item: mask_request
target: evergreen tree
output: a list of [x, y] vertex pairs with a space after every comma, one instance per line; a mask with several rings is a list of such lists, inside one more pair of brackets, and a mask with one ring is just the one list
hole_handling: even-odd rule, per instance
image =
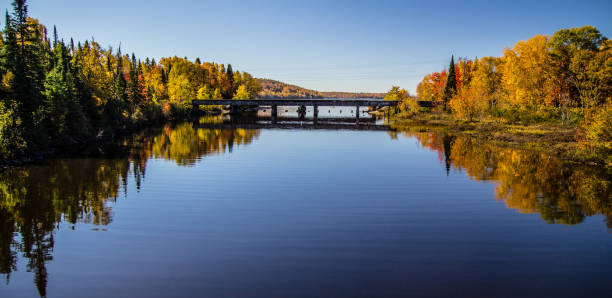
[[141, 73], [140, 70], [139, 65], [136, 61], [135, 54], [132, 54], [130, 67], [129, 72], [129, 81], [127, 85], [127, 89], [128, 101], [129, 105], [128, 107], [130, 113], [134, 113], [137, 108], [141, 106], [143, 100], [142, 96], [144, 87], [141, 83], [139, 77]]
[[227, 69], [225, 73], [227, 80], [227, 85], [223, 87], [223, 93], [222, 91], [223, 98], [232, 99], [235, 92], [234, 81], [235, 83], [234, 73], [231, 64], [228, 64]]
[[228, 80], [231, 86], [232, 85], [234, 84], [234, 75], [231, 64], [228, 64], [226, 73]]
[[113, 94], [112, 98], [108, 101], [105, 107], [106, 120], [107, 120], [109, 125], [114, 128], [120, 128], [124, 122], [124, 118], [123, 113], [125, 104], [127, 100], [126, 96], [127, 82], [123, 70], [123, 58], [121, 54], [121, 50], [120, 47], [116, 56], [117, 61], [117, 65], [114, 73], [113, 86]]
[[[5, 107], [10, 109], [10, 119], [4, 119], [5, 126], [0, 128], [3, 132], [2, 140], [3, 144], [13, 148], [20, 147], [35, 150], [41, 149], [37, 141], [43, 139], [36, 114], [40, 107], [42, 100], [42, 92], [46, 68], [44, 62], [48, 55], [45, 51], [45, 43], [43, 34], [38, 27], [28, 21], [27, 16], [27, 6], [24, 0], [16, 0], [12, 3], [14, 12], [11, 17], [7, 11], [3, 45], [0, 54], [0, 63], [6, 72], [10, 73], [12, 77], [10, 91], [3, 100]], [[9, 133], [10, 138], [3, 133]], [[21, 145], [12, 146], [18, 143]]]
[[58, 42], [54, 48], [53, 58], [55, 67], [46, 75], [44, 86], [43, 121], [47, 136], [49, 136], [49, 142], [53, 145], [64, 145], [72, 143], [81, 137], [87, 135], [87, 123], [78, 100], [77, 87], [75, 83], [74, 72], [71, 68], [70, 59], [67, 47], [62, 42]]
[[58, 41], [58, 36], [56, 27], [54, 24], [53, 33], [53, 47], [55, 47], [57, 45]]
[[447, 82], [445, 87], [444, 98], [444, 108], [446, 111], [447, 107], [448, 101], [453, 97], [457, 90], [457, 85], [454, 60], [454, 55], [452, 55], [451, 60], [449, 67], [449, 70]]

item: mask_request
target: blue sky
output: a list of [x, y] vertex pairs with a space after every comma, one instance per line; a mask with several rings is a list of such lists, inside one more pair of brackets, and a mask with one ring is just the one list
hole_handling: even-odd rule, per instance
[[[133, 1], [29, 0], [30, 14], [49, 27], [56, 25], [62, 38], [80, 40], [94, 38], [103, 45], [116, 47], [121, 43], [124, 52], [135, 52], [139, 58], [149, 57], [178, 56], [232, 64], [235, 69], [247, 71], [257, 77], [271, 78], [318, 90], [383, 92], [393, 85], [399, 85], [413, 92], [424, 75], [447, 66], [451, 54], [461, 57], [499, 56], [504, 48], [536, 34], [551, 34], [559, 29], [593, 24], [606, 36], [612, 35], [612, 1], [422, 1], [237, 1], [139, 0]], [[11, 0], [0, 0], [3, 8], [10, 8]]]

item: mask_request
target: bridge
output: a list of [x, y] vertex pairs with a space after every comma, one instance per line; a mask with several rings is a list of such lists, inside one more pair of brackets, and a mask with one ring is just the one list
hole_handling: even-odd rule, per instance
[[[318, 107], [323, 106], [350, 106], [354, 107], [359, 111], [359, 108], [364, 106], [377, 108], [384, 107], [394, 107], [398, 105], [399, 101], [367, 100], [363, 100], [353, 99], [349, 100], [345, 99], [277, 99], [279, 100], [269, 99], [255, 100], [251, 99], [247, 100], [193, 100], [192, 103], [195, 108], [202, 105], [214, 105], [231, 106], [231, 112], [235, 112], [239, 106], [271, 106], [271, 115], [274, 120], [278, 116], [277, 107], [280, 106], [298, 106], [298, 114], [303, 115], [306, 113], [306, 106], [312, 106], [315, 120], [318, 118]], [[359, 119], [359, 113], [356, 113], [356, 118]]]

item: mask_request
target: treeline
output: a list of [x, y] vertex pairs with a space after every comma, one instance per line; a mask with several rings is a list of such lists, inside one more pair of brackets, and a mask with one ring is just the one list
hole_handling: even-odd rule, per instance
[[256, 98], [261, 89], [258, 82], [249, 73], [234, 71], [230, 65], [211, 63], [202, 63], [199, 58], [192, 62], [185, 58], [163, 58], [159, 61], [147, 59], [142, 61], [133, 54], [129, 55], [122, 54], [121, 49], [103, 48], [95, 41], [77, 42], [60, 40], [54, 27], [52, 37], [48, 37], [48, 30], [36, 20], [28, 17], [26, 0], [14, 0], [12, 15], [7, 12], [4, 27], [0, 40], [0, 158], [8, 158], [29, 154], [56, 147], [68, 146], [89, 140], [101, 134], [125, 129], [154, 121], [160, 121], [186, 114], [191, 107], [190, 103], [192, 99]]
[[457, 63], [452, 59], [448, 69], [426, 75], [417, 88], [418, 99], [435, 102], [441, 109], [452, 114], [454, 118], [472, 121], [481, 121], [491, 119], [527, 124], [549, 121], [570, 125], [581, 125], [581, 135], [585, 146], [600, 154], [611, 155], [612, 148], [612, 42], [596, 28], [591, 26], [559, 30], [553, 36], [537, 35], [527, 40], [518, 42], [514, 47], [505, 49], [502, 57], [487, 57], [472, 59], [460, 58]]
[[537, 35], [525, 41], [520, 41], [512, 48], [505, 49], [502, 57], [484, 57], [480, 59], [460, 59], [455, 66], [453, 58], [448, 70], [427, 75], [417, 87], [417, 94], [420, 99], [442, 102], [457, 116], [469, 119], [481, 118], [494, 109], [519, 109], [536, 112], [548, 108], [557, 108], [564, 120], [571, 120], [570, 108], [578, 108], [582, 116], [612, 100], [612, 42], [591, 25], [585, 27], [558, 30], [553, 36]]
[[364, 99], [381, 99], [386, 95], [383, 93], [374, 93], [360, 92], [356, 93], [350, 92], [331, 92], [321, 91], [320, 94], [325, 98], [343, 98]]
[[379, 99], [384, 97], [384, 93], [364, 93], [342, 92], [329, 92], [312, 90], [297, 86], [288, 84], [278, 81], [267, 79], [258, 79], [262, 88], [259, 94], [261, 98], [270, 99], [312, 99], [335, 98], [358, 98], [367, 99], [365, 98]]
[[307, 89], [294, 85], [287, 84], [279, 81], [267, 79], [258, 79], [262, 89], [260, 93], [261, 98], [268, 99], [287, 99], [291, 98], [296, 99], [320, 99], [324, 97], [318, 91]]

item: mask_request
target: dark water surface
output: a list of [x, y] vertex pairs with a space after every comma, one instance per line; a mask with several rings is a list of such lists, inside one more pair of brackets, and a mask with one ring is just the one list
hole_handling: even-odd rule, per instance
[[199, 124], [185, 123], [134, 136], [117, 147], [103, 150], [107, 157], [53, 160], [46, 164], [13, 169], [0, 174], [0, 278], [0, 297], [241, 297], [440, 297], [608, 297], [612, 291], [612, 184], [609, 170], [571, 165], [545, 155], [482, 144], [470, 139], [435, 133], [409, 133], [370, 130], [290, 129], [221, 125], [220, 119], [202, 119]]

